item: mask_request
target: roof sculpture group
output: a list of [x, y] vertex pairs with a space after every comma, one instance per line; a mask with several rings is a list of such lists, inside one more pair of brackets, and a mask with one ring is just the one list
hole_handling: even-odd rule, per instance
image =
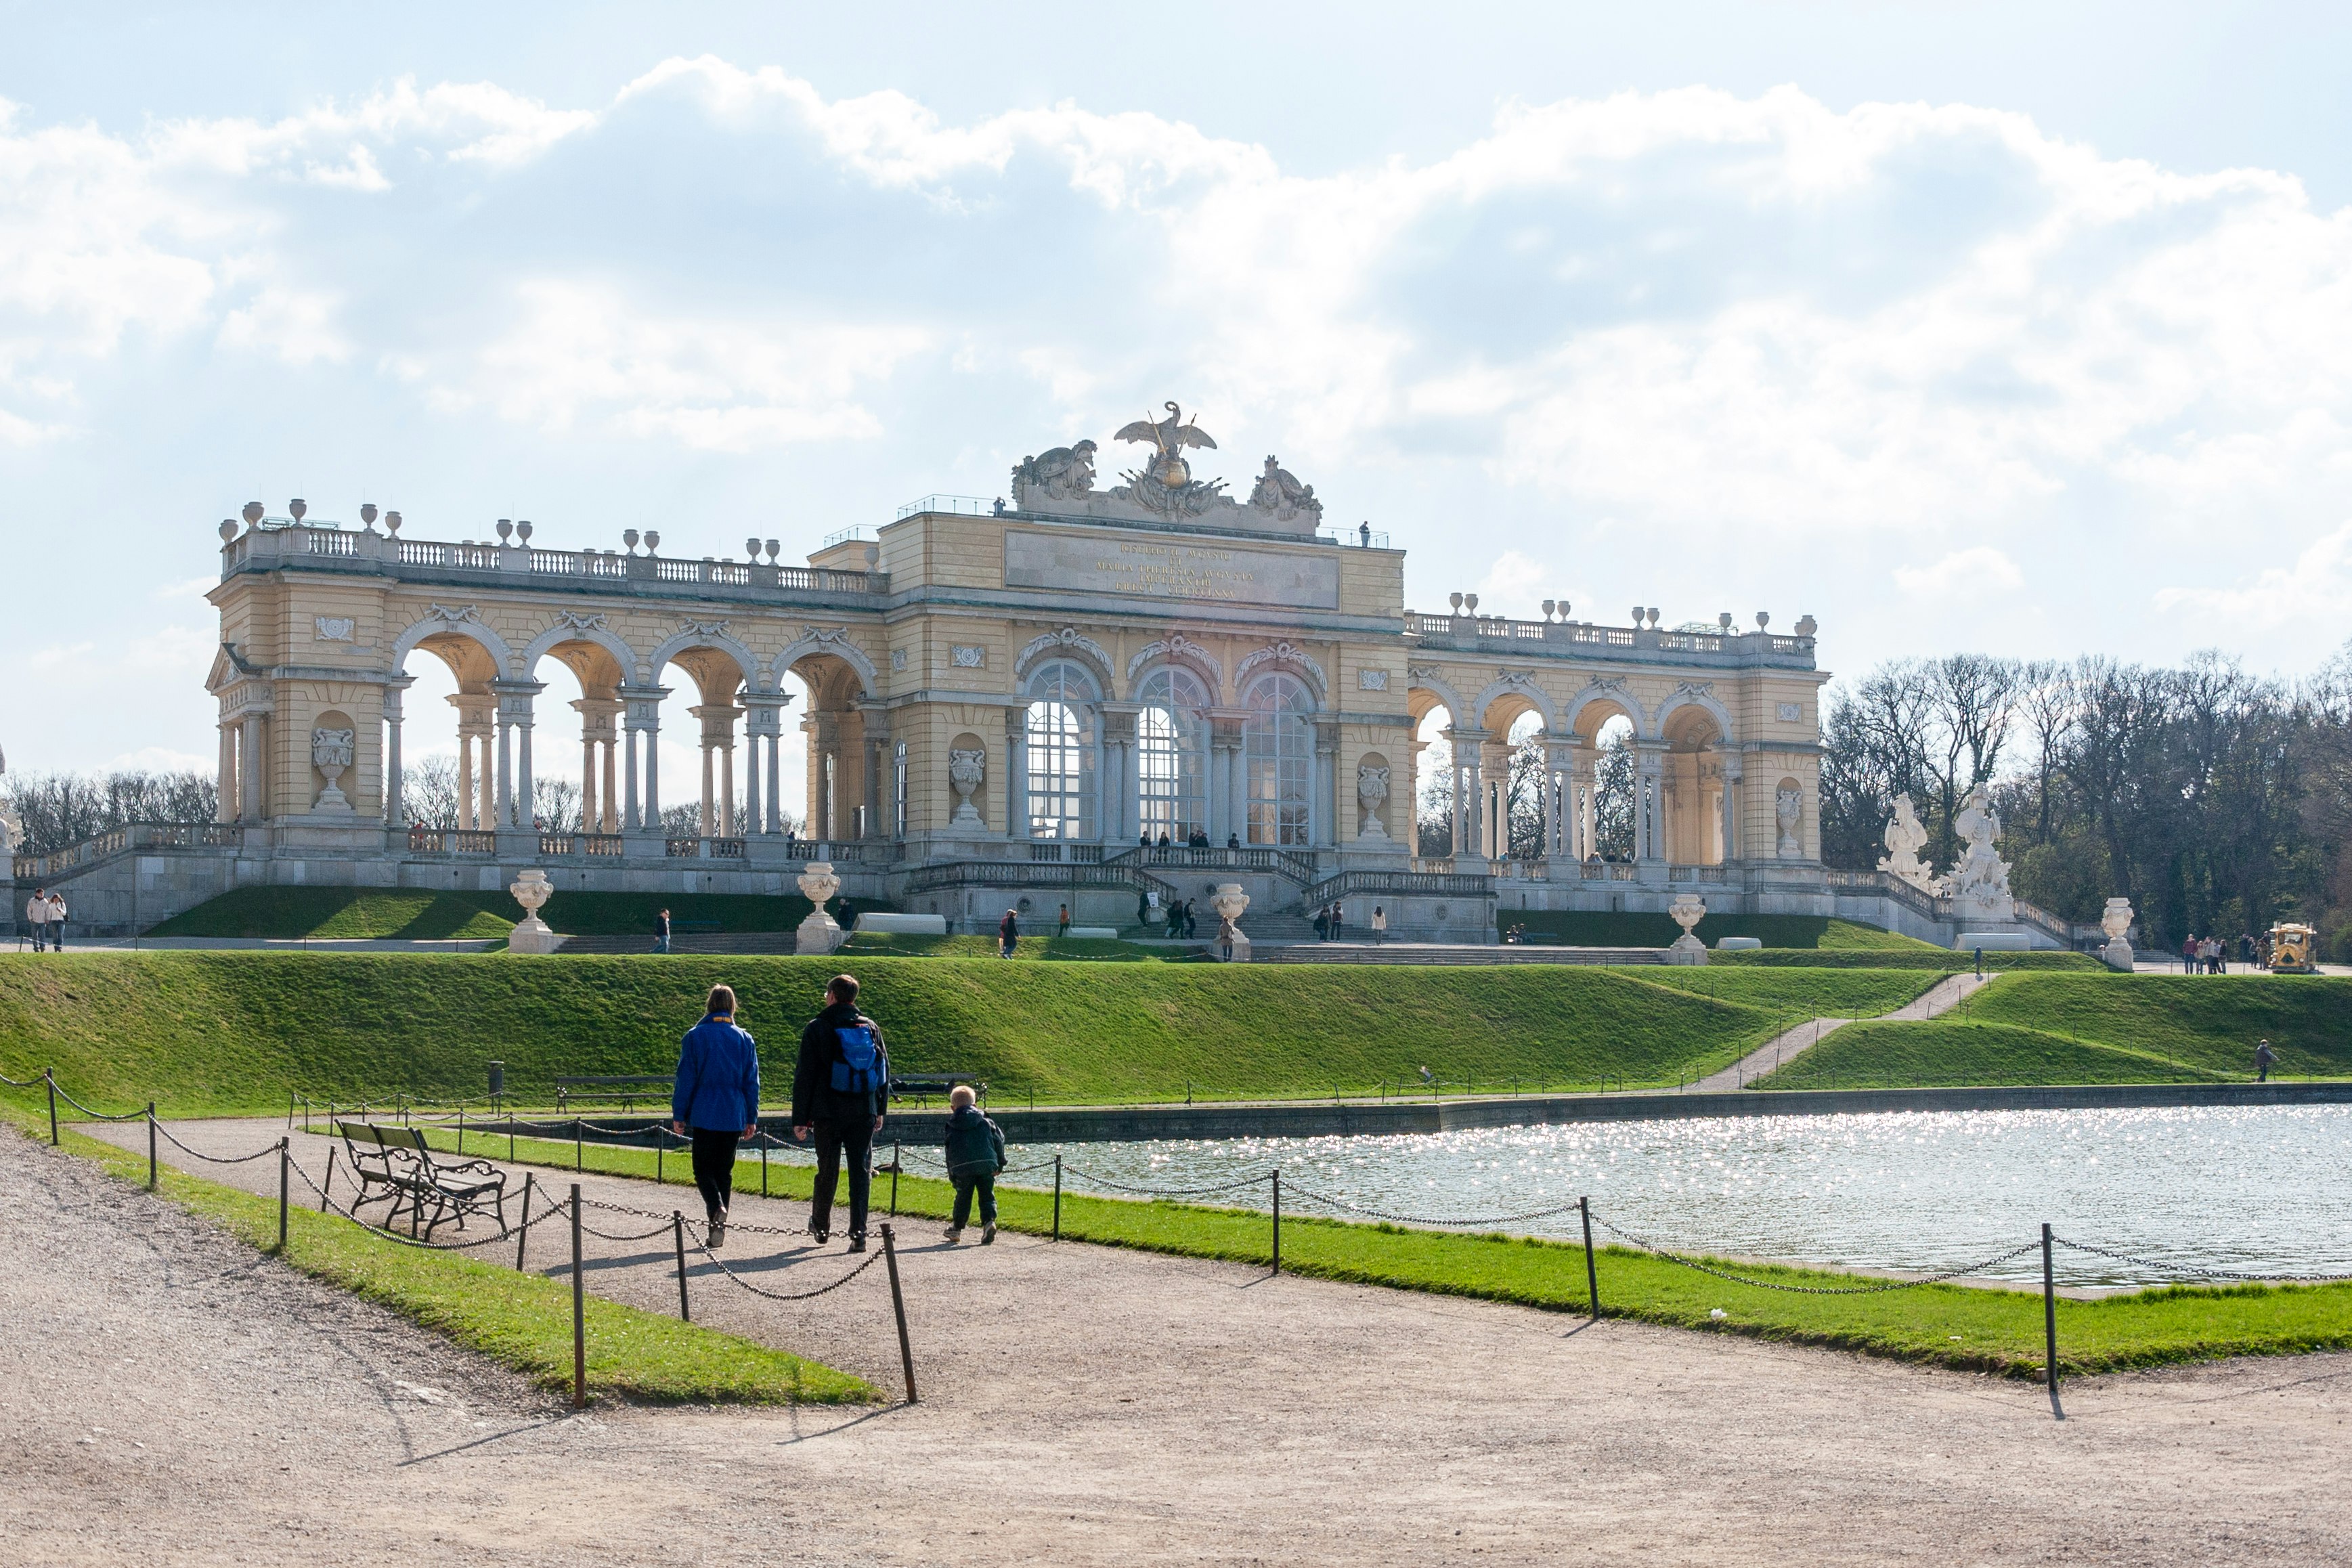
[[1087, 438], [1027, 458], [1012, 469], [1015, 510], [1166, 521], [1196, 521], [1212, 526], [1311, 535], [1321, 521], [1322, 505], [1313, 492], [1269, 454], [1245, 503], [1227, 495], [1224, 479], [1196, 479], [1185, 454], [1188, 449], [1217, 450], [1217, 442], [1171, 401], [1163, 404], [1166, 418], [1133, 420], [1116, 432], [1115, 440], [1150, 446], [1151, 455], [1136, 468], [1121, 474], [1127, 482], [1099, 492], [1095, 489], [1097, 442]]

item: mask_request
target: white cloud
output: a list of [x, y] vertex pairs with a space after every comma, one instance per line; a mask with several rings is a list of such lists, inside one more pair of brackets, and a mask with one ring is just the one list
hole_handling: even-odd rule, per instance
[[332, 325], [336, 301], [330, 294], [269, 286], [259, 290], [247, 306], [228, 313], [217, 337], [223, 346], [273, 353], [287, 364], [302, 365], [322, 361], [340, 362], [351, 357], [352, 346]]
[[1950, 552], [1927, 567], [1900, 566], [1893, 574], [1897, 587], [1906, 595], [1940, 600], [1979, 598], [1992, 593], [2012, 591], [2021, 586], [2025, 578], [2015, 562], [1998, 548], [1979, 546]]
[[202, 756], [164, 746], [151, 745], [116, 755], [100, 764], [100, 771], [108, 773], [131, 771], [153, 773], [194, 772], [210, 775], [218, 766], [217, 756]]
[[2270, 566], [2239, 587], [2166, 587], [2154, 595], [2155, 608], [2165, 613], [2183, 612], [2208, 624], [2203, 635], [2243, 636], [2250, 629], [2301, 628], [2323, 646], [2332, 647], [2343, 637], [2347, 622], [2352, 622], [2352, 521], [2347, 521], [2306, 545], [2289, 566]]
[[1572, 599], [1566, 583], [1556, 567], [1514, 548], [1498, 555], [1476, 587], [1480, 599], [1479, 615], [1504, 615], [1528, 619], [1539, 617], [1542, 600], [1548, 597], [1560, 604]]

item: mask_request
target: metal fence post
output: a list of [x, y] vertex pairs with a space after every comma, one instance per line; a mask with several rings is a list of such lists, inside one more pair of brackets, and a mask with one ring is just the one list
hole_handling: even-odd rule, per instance
[[888, 1274], [893, 1308], [900, 1346], [908, 1404], [919, 1402], [904, 1302], [895, 1252], [893, 1227], [886, 1222], [880, 1227], [885, 1260]]
[[290, 1172], [290, 1139], [282, 1137], [279, 1147], [280, 1159], [278, 1248], [281, 1254], [287, 1249], [289, 1237], [289, 1215]]
[[520, 1224], [516, 1266], [517, 1272], [523, 1270], [529, 1227], [530, 1223], [534, 1173], [527, 1172], [525, 1187], [523, 1188], [521, 1219]]
[[44, 1079], [47, 1087], [48, 1115], [53, 1147], [59, 1145], [59, 1135], [57, 1108], [57, 1092], [53, 1068], [44, 1068]]
[[147, 1118], [149, 1131], [149, 1144], [150, 1168], [148, 1186], [151, 1192], [156, 1190], [158, 1184], [158, 1158], [157, 1128], [154, 1102], [151, 1100], [147, 1107]]
[[295, 1112], [296, 1093], [289, 1087], [289, 1112], [287, 1124], [290, 1131], [294, 1123]]
[[1052, 1239], [1058, 1241], [1060, 1233], [1063, 1176], [1063, 1156], [1057, 1153], [1055, 1159], [1055, 1184], [1054, 1187]]
[[688, 1299], [682, 1211], [674, 1210], [673, 1217], [681, 1321], [690, 1322], [690, 1308]]
[[2059, 1390], [2059, 1376], [2057, 1346], [2052, 1227], [2046, 1221], [2041, 1226], [2045, 1319], [2046, 1383], [2052, 1396], [2055, 1398]]
[[320, 1213], [324, 1214], [330, 1212], [331, 1184], [338, 1150], [331, 1144], [323, 1181], [320, 1188]]
[[1589, 1195], [1580, 1197], [1580, 1204], [1588, 1279], [1589, 1314], [1591, 1321], [1597, 1321], [1600, 1315], [1597, 1285], [1597, 1269], [1594, 1258]]
[[1279, 1168], [1276, 1167], [1272, 1173], [1272, 1274], [1278, 1275], [1280, 1270], [1281, 1208], [1281, 1181]]
[[571, 1188], [572, 1258], [574, 1344], [574, 1373], [573, 1408], [585, 1408], [584, 1303], [584, 1283], [583, 1270], [582, 1211], [581, 1184], [574, 1182]]

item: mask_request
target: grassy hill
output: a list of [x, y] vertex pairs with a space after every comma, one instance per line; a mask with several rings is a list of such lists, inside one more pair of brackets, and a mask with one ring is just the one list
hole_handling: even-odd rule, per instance
[[[1307, 1097], [1418, 1080], [1424, 1064], [1450, 1085], [1591, 1086], [1598, 1080], [1670, 1085], [1720, 1067], [1802, 1016], [1880, 1010], [1908, 999], [1927, 977], [1908, 973], [1626, 972], [1550, 966], [1495, 969], [1056, 963], [884, 957], [856, 962], [867, 1009], [883, 1022], [901, 1068], [983, 1075], [999, 1091], [1069, 1103], [1199, 1098]], [[155, 1097], [173, 1113], [272, 1108], [294, 1087], [314, 1096], [481, 1093], [488, 1059], [505, 1060], [510, 1090], [545, 1091], [558, 1074], [666, 1073], [711, 983], [733, 984], [778, 1090], [835, 960], [713, 957], [550, 959], [217, 952], [0, 959], [0, 1073], [21, 1079], [54, 1065], [68, 1088], [107, 1109]]]
[[[267, 886], [234, 889], [155, 926], [148, 933], [158, 936], [346, 940], [503, 939], [524, 916], [521, 908], [504, 891]], [[541, 912], [550, 924], [565, 934], [650, 934], [656, 913], [667, 907], [675, 922], [711, 922], [730, 932], [793, 931], [812, 909], [805, 898], [722, 894], [559, 891]]]
[[[1901, 949], [1851, 950], [1757, 949], [1710, 952], [1708, 965], [1757, 968], [1816, 967], [1864, 969], [1908, 969], [1951, 973], [1974, 969], [1973, 954], [1922, 945]], [[2010, 973], [2056, 971], [2099, 974], [2112, 973], [2096, 957], [2086, 953], [2046, 950], [1988, 953], [1984, 961], [1989, 971]]]
[[[1709, 914], [1700, 921], [1694, 934], [1711, 947], [1723, 936], [1757, 938], [1769, 949], [1940, 952], [1934, 945], [1864, 923], [1822, 916]], [[1666, 947], [1681, 934], [1680, 927], [1663, 912], [1497, 910], [1498, 931], [1523, 925], [1531, 939], [1570, 945]]]
[[2352, 1077], [2352, 980], [2253, 974], [2221, 977], [2026, 973], [2004, 976], [1972, 997], [1966, 1012], [1923, 1023], [1871, 1022], [1849, 1026], [1761, 1085], [1768, 1089], [2021, 1083], [2243, 1081], [2252, 1076], [2252, 1055], [2257, 1038], [2268, 1037], [2279, 1058], [2273, 1077]]

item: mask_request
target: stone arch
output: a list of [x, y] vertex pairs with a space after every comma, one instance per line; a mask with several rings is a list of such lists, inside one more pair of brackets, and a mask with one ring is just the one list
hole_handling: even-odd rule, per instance
[[1090, 669], [1105, 700], [1112, 700], [1118, 691], [1112, 656], [1098, 643], [1073, 627], [1064, 627], [1060, 632], [1042, 635], [1024, 646], [1013, 661], [1013, 676], [1016, 688], [1024, 684], [1030, 672], [1041, 660], [1056, 657], [1068, 658]]
[[861, 697], [871, 698], [880, 695], [880, 677], [873, 662], [845, 630], [825, 631], [811, 626], [769, 660], [765, 675], [768, 689], [780, 689], [783, 676], [804, 660], [822, 655], [835, 658], [855, 674], [859, 683]]
[[[480, 621], [470, 605], [456, 616], [432, 615], [411, 625], [394, 641], [390, 662], [393, 670], [399, 673], [409, 653], [428, 643], [446, 639], [470, 642], [479, 647], [494, 666], [488, 675], [471, 678], [492, 679], [509, 675], [521, 676], [524, 668], [509, 647], [494, 629]], [[428, 649], [442, 658], [462, 679], [470, 678], [447, 653], [436, 647]]]
[[558, 620], [536, 636], [520, 653], [517, 673], [525, 679], [530, 679], [539, 660], [562, 645], [572, 643], [592, 644], [604, 650], [614, 659], [620, 683], [626, 684], [635, 679], [640, 662], [635, 649], [606, 626], [604, 616], [582, 616]]
[[1416, 730], [1426, 718], [1433, 705], [1413, 701], [1413, 694], [1422, 691], [1438, 699], [1434, 705], [1446, 710], [1449, 728], [1470, 728], [1472, 723], [1469, 717], [1475, 710], [1438, 669], [1433, 667], [1412, 666], [1408, 669], [1408, 707]]
[[1318, 711], [1328, 709], [1331, 700], [1331, 686], [1323, 667], [1308, 651], [1283, 639], [1250, 654], [1237, 665], [1234, 676], [1232, 700], [1245, 701], [1246, 693], [1255, 676], [1268, 668], [1281, 668], [1304, 679], [1316, 700]]
[[1563, 733], [1589, 734], [1583, 717], [1586, 709], [1596, 704], [1617, 709], [1627, 717], [1637, 738], [1654, 738], [1654, 723], [1650, 714], [1621, 681], [1595, 679], [1588, 684], [1565, 704], [1562, 711]]
[[1707, 690], [1685, 684], [1662, 703], [1654, 718], [1654, 733], [1657, 738], [1664, 739], [1676, 714], [1686, 710], [1701, 710], [1712, 720], [1719, 742], [1727, 745], [1733, 741], [1734, 729], [1727, 710]]
[[1532, 676], [1524, 673], [1504, 676], [1489, 683], [1475, 698], [1472, 710], [1479, 726], [1500, 735], [1507, 734], [1514, 721], [1530, 710], [1540, 718], [1546, 734], [1555, 737], [1562, 734], [1556, 704]]
[[1127, 691], [1129, 699], [1152, 671], [1165, 665], [1177, 665], [1188, 669], [1206, 684], [1212, 704], [1223, 701], [1225, 697], [1224, 676], [1222, 663], [1212, 650], [1179, 634], [1171, 634], [1168, 638], [1147, 643], [1129, 658], [1127, 667]]
[[722, 626], [686, 626], [664, 640], [637, 668], [639, 684], [650, 686], [657, 682], [662, 669], [672, 661], [679, 662], [694, 673], [708, 697], [709, 689], [701, 670], [677, 656], [704, 649], [723, 654], [733, 662], [746, 688], [758, 689], [763, 663]]

